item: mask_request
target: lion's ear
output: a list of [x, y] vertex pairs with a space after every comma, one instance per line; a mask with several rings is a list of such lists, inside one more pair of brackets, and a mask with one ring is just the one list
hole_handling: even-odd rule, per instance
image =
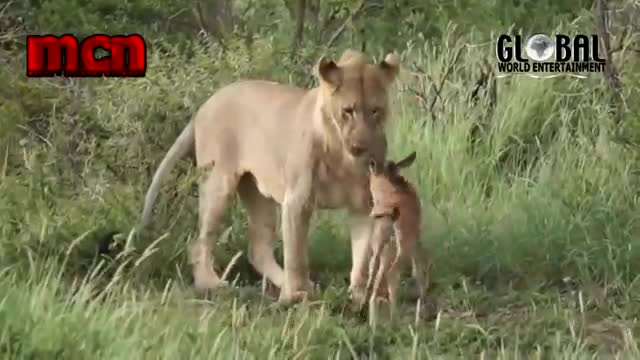
[[387, 79], [388, 83], [392, 83], [396, 78], [399, 73], [400, 67], [400, 56], [396, 53], [388, 53], [385, 58], [379, 65], [385, 75], [386, 79]]
[[319, 60], [317, 67], [317, 75], [320, 81], [325, 83], [333, 87], [338, 87], [342, 80], [342, 71], [334, 61], [324, 56]]
[[338, 63], [342, 65], [349, 62], [360, 61], [364, 61], [364, 59], [365, 55], [361, 52], [353, 49], [346, 49], [338, 61]]

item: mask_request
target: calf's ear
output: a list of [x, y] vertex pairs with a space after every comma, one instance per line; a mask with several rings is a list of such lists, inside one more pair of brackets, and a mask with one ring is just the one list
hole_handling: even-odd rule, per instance
[[416, 153], [414, 150], [413, 152], [403, 159], [399, 161], [395, 164], [398, 169], [405, 168], [411, 165], [415, 161], [416, 157]]

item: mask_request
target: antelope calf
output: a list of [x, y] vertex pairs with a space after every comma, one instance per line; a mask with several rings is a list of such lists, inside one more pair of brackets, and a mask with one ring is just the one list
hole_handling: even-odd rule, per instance
[[392, 317], [397, 301], [397, 292], [400, 278], [401, 262], [406, 259], [411, 259], [412, 274], [417, 284], [420, 301], [424, 304], [426, 291], [429, 285], [432, 262], [420, 243], [421, 227], [421, 203], [415, 187], [402, 176], [398, 171], [411, 165], [416, 157], [417, 153], [413, 152], [405, 158], [397, 162], [391, 161], [381, 164], [372, 159], [369, 164], [370, 176], [370, 190], [373, 202], [373, 206], [370, 215], [376, 219], [375, 226], [371, 241], [373, 255], [369, 264], [369, 276], [367, 286], [367, 297], [369, 297], [369, 318], [373, 323], [375, 315], [376, 298], [379, 294], [381, 284], [385, 282]]

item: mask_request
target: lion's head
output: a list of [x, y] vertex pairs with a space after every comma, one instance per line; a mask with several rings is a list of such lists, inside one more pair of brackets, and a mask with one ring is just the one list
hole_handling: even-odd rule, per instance
[[389, 106], [388, 95], [389, 89], [399, 73], [400, 63], [398, 55], [391, 53], [387, 55], [383, 61], [377, 64], [367, 63], [363, 54], [353, 50], [347, 50], [337, 63], [325, 57], [320, 59], [316, 72], [320, 83], [321, 103], [321, 109], [325, 126], [336, 135], [341, 147], [351, 159], [365, 166], [369, 158], [374, 157], [382, 161], [386, 152], [386, 142], [384, 129], [389, 117]]

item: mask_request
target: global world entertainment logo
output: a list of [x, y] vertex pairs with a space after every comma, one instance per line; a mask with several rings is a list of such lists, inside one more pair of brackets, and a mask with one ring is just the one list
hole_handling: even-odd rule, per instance
[[548, 78], [566, 75], [584, 78], [584, 73], [604, 72], [606, 60], [599, 55], [599, 40], [597, 35], [578, 35], [573, 38], [559, 33], [552, 37], [540, 33], [529, 36], [524, 44], [524, 57], [522, 47], [523, 43], [521, 35], [513, 35], [503, 34], [498, 37], [496, 45], [496, 54], [498, 62], [498, 77], [503, 77], [515, 74], [525, 74], [531, 77], [540, 78]]

